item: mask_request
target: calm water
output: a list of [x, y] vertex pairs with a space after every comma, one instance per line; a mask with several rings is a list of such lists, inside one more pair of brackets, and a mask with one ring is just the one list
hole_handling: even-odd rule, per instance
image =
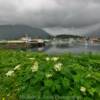
[[96, 45], [98, 44], [92, 45], [81, 45], [83, 44], [79, 45], [67, 45], [63, 44], [65, 45], [61, 44], [63, 45], [49, 45], [44, 47], [38, 48], [34, 48], [30, 50], [34, 51], [38, 51], [41, 52], [42, 51], [48, 54], [61, 54], [70, 52], [71, 53], [77, 53], [90, 52], [96, 53], [100, 52], [100, 44]]

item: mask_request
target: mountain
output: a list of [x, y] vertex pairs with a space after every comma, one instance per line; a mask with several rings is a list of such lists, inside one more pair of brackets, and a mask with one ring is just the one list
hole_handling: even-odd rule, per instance
[[56, 38], [64, 39], [69, 38], [82, 38], [82, 36], [75, 35], [71, 35], [61, 34], [60, 35], [56, 35]]
[[33, 38], [48, 38], [52, 37], [48, 34], [50, 33], [48, 33], [43, 30], [38, 28], [34, 28], [29, 26], [21, 25], [0, 25], [0, 40], [11, 39], [18, 39], [24, 36], [26, 35], [24, 34], [29, 34], [27, 35]]

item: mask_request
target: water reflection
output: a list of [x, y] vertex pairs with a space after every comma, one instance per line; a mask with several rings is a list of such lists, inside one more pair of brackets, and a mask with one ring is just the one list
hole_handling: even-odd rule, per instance
[[97, 53], [95, 52], [100, 52], [100, 44], [89, 45], [81, 44], [72, 45], [66, 44], [56, 44], [54, 45], [48, 45], [44, 47], [37, 48], [33, 48], [30, 50], [35, 51], [44, 52], [48, 54], [60, 54], [69, 52], [73, 53], [77, 53], [88, 52], [92, 52]]
[[87, 43], [89, 44], [85, 43], [68, 43], [64, 42], [66, 43], [55, 43], [51, 44], [51, 43], [46, 44], [46, 46], [36, 47], [30, 48], [24, 49], [26, 48], [22, 49], [20, 48], [16, 49], [16, 48], [13, 50], [21, 50], [25, 51], [29, 50], [35, 52], [44, 52], [48, 54], [61, 54], [70, 52], [71, 53], [78, 53], [87, 52], [91, 52], [95, 53], [100, 52], [100, 44], [91, 44]]

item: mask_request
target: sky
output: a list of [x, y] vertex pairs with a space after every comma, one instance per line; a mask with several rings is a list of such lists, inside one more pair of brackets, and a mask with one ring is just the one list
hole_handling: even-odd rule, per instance
[[38, 28], [41, 28], [45, 30], [53, 35], [60, 34], [81, 34], [79, 35], [87, 34], [91, 34], [91, 33], [95, 34], [96, 31], [98, 35], [100, 30], [100, 0], [0, 0], [0, 25], [4, 25], [9, 24], [13, 25], [18, 24], [23, 24]]

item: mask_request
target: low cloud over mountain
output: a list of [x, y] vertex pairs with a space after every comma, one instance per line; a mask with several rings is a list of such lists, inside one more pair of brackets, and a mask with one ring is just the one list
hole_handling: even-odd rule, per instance
[[[79, 32], [83, 34], [92, 33], [98, 28], [100, 28], [100, 0], [0, 0], [0, 23], [1, 25], [8, 24], [22, 24], [29, 25], [33, 27], [43, 28], [44, 29], [49, 32], [52, 32], [52, 34], [58, 34], [58, 32], [55, 30], [62, 30], [60, 33], [64, 34], [64, 33], [68, 34], [70, 33], [79, 34]], [[99, 32], [98, 33], [99, 35]]]

